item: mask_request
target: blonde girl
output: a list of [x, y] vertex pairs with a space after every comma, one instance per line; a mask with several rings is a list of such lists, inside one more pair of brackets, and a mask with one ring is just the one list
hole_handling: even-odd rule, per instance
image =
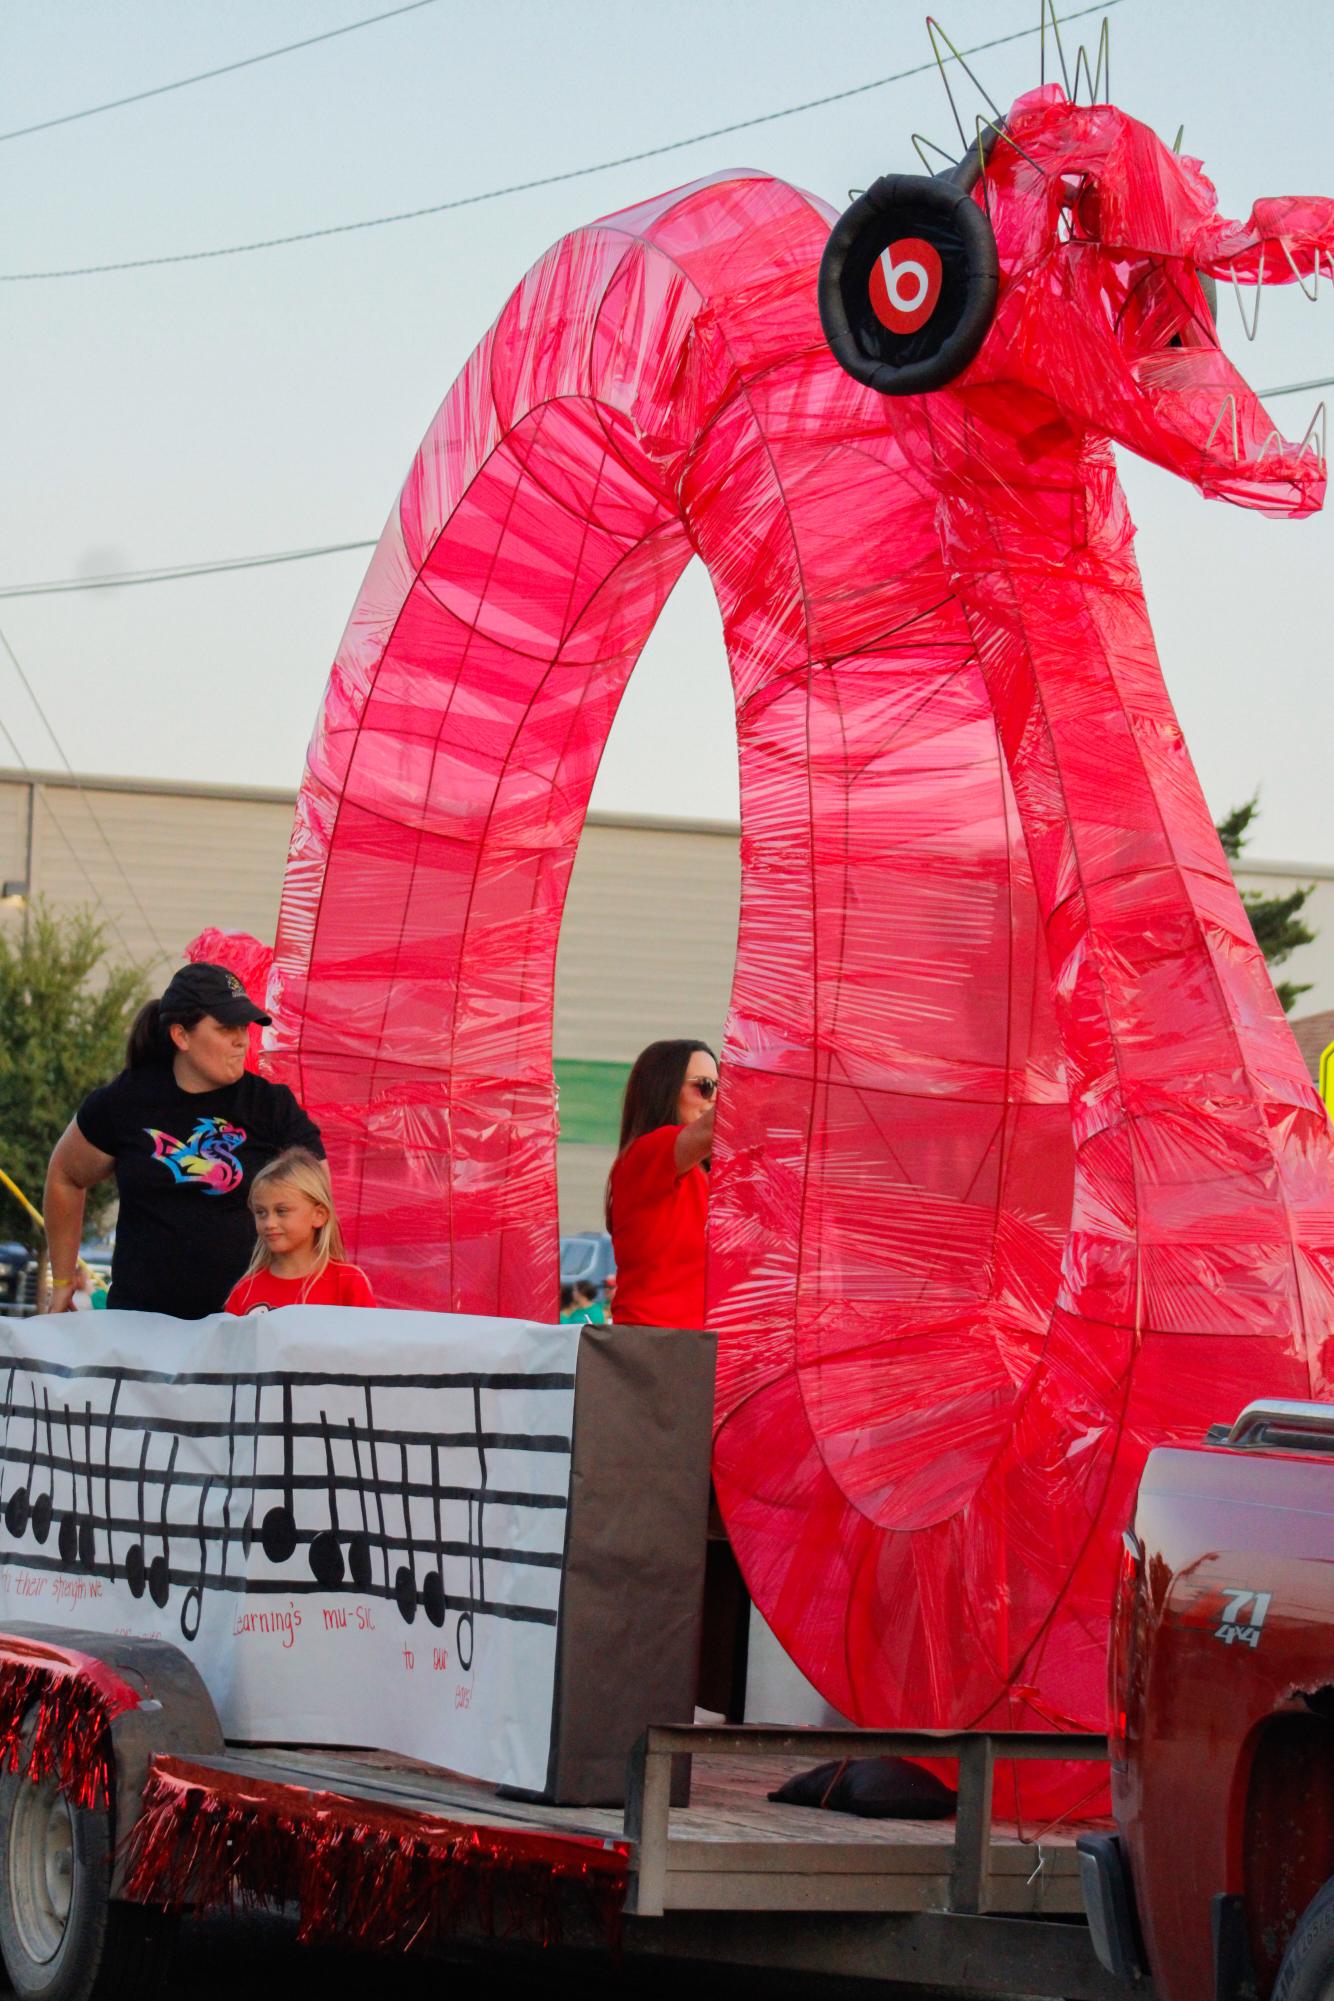
[[246, 1275], [234, 1287], [226, 1302], [226, 1312], [241, 1315], [295, 1305], [374, 1306], [373, 1292], [362, 1269], [346, 1260], [327, 1164], [304, 1148], [289, 1148], [265, 1166], [252, 1179], [248, 1199], [258, 1236]]

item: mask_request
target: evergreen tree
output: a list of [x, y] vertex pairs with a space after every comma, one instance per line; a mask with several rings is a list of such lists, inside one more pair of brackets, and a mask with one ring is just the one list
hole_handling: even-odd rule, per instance
[[[1244, 891], [1241, 896], [1256, 939], [1269, 966], [1281, 965], [1295, 949], [1312, 942], [1316, 934], [1301, 920], [1300, 913], [1315, 887], [1311, 884], [1282, 896], [1268, 897], [1257, 891]], [[1258, 812], [1258, 793], [1226, 815], [1216, 828], [1227, 860], [1235, 866], [1249, 840], [1251, 824]], [[1274, 983], [1284, 1012], [1290, 1012], [1295, 1001], [1312, 984], [1284, 981]]]
[[[128, 1023], [148, 993], [143, 970], [109, 960], [103, 928], [87, 909], [55, 915], [39, 902], [29, 910], [24, 934], [0, 939], [0, 1166], [39, 1208], [51, 1149], [87, 1092], [122, 1069]], [[0, 1193], [0, 1234], [39, 1247], [41, 1232], [7, 1192]], [[87, 1215], [91, 1231], [116, 1195], [113, 1181], [89, 1192]]]

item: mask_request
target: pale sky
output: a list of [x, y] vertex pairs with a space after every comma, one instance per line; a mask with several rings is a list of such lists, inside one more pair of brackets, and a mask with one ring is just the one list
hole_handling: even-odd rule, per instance
[[[551, 241], [595, 216], [728, 166], [766, 168], [835, 202], [883, 171], [915, 169], [911, 132], [949, 141], [949, 110], [934, 72], [717, 141], [434, 218], [244, 256], [57, 282], [0, 284], [0, 586], [269, 552], [376, 536], [436, 406], [511, 289]], [[442, 0], [400, 18], [152, 101], [1, 144], [0, 274], [207, 248], [397, 211], [599, 161], [865, 82], [928, 59], [922, 8], [895, 0], [844, 0], [836, 7], [742, 0]], [[0, 621], [79, 771], [291, 787], [367, 557], [356, 554], [227, 576], [62, 597], [0, 599]], [[1285, 524], [1201, 500], [1192, 488], [1122, 456], [1151, 612], [1171, 691], [1215, 814], [1261, 787], [1256, 856], [1334, 865], [1327, 735], [1331, 515]], [[1327, 96], [1334, 69], [1334, 8], [1222, 0], [1124, 0], [1112, 9], [1112, 99], [1200, 156], [1233, 215], [1264, 193], [1334, 193]], [[384, 10], [384, 0], [9, 0], [0, 19], [0, 132], [171, 80]], [[734, 733], [719, 622], [705, 579], [691, 566], [636, 671], [600, 775], [594, 805], [716, 819], [737, 813]], [[1334, 287], [1313, 308], [1295, 289], [1266, 291], [1258, 341], [1247, 347], [1230, 299], [1220, 313], [1232, 356], [1259, 387], [1334, 373]], [[944, 25], [960, 48], [1036, 23], [1038, 0], [941, 0]], [[58, 762], [7, 661], [0, 657], [0, 719], [34, 767]], [[1038, 79], [1037, 35], [973, 61], [1002, 106]], [[1272, 406], [1287, 436], [1301, 435], [1316, 393]]]

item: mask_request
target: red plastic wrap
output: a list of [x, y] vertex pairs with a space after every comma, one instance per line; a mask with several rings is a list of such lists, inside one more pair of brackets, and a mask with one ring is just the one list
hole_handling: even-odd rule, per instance
[[[273, 959], [273, 949], [247, 933], [223, 931], [209, 926], [185, 947], [184, 958], [191, 963], [205, 962], [222, 966], [239, 978], [251, 999], [263, 1006]], [[263, 1029], [253, 1023], [248, 1031], [246, 1069], [256, 1073], [260, 1072], [263, 1053]]]
[[357, 1256], [387, 1303], [550, 1317], [557, 1279], [551, 988], [561, 908], [594, 774], [621, 691], [653, 620], [692, 550], [709, 566], [723, 618], [737, 705], [743, 817], [741, 938], [725, 1046], [710, 1224], [709, 1323], [721, 1332], [716, 1483], [749, 1586], [783, 1643], [834, 1705], [864, 1723], [1100, 1726], [1113, 1553], [1146, 1447], [1232, 1415], [1252, 1393], [1324, 1394], [1334, 1236], [1331, 1138], [1232, 882], [1159, 673], [1109, 437], [1228, 499], [1293, 515], [1320, 504], [1324, 464], [1281, 440], [1216, 343], [1196, 271], [1288, 279], [1334, 249], [1330, 203], [1262, 202], [1246, 226], [1220, 220], [1202, 172], [1113, 108], [1076, 109], [1051, 87], [1019, 101], [975, 199], [989, 204], [1001, 256], [999, 315], [971, 368], [937, 395], [885, 400], [841, 374], [821, 337], [814, 285], [831, 218], [812, 198], [759, 175], [703, 182], [561, 241], [519, 286], [432, 424], [375, 556], [336, 661], [301, 792], [275, 961], [273, 1064], [322, 1121]]

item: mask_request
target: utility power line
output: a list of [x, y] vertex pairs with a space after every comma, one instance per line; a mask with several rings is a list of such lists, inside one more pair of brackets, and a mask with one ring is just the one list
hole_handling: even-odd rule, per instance
[[[508, 196], [562, 184], [677, 151], [871, 92], [939, 67], [935, 55], [930, 60], [871, 81], [603, 161], [400, 212], [219, 247], [46, 270], [0, 273], [0, 283], [40, 282], [189, 263], [255, 252], [403, 223], [491, 202]], [[939, 57], [941, 63], [957, 60], [1038, 35], [1040, 26], [1030, 26]], [[1125, 0], [1097, 0], [1097, 4], [1058, 17], [1060, 25], [1094, 14], [1103, 14]]]
[[[208, 560], [195, 563], [110, 573], [86, 578], [67, 578], [12, 585], [0, 585], [0, 600], [69, 594], [183, 580], [205, 576], [284, 565], [346, 553], [370, 551], [378, 545], [370, 538], [248, 556]], [[1257, 394], [1264, 400], [1334, 386], [1334, 376], [1261, 389]]]
[[1334, 386], [1334, 377], [1326, 377], [1282, 385], [1261, 390], [1256, 393], [1263, 399], [1267, 399]]
[[23, 598], [74, 593], [172, 581], [195, 577], [288, 564], [347, 552], [371, 550], [377, 545], [373, 538], [287, 551], [114, 573], [85, 578], [60, 579], [20, 585], [0, 586], [0, 599]]
[[382, 13], [343, 25], [283, 46], [112, 100], [0, 133], [0, 143], [24, 137], [116, 110], [232, 73], [360, 30], [437, 3], [437, 0], [407, 0], [407, 2]]

